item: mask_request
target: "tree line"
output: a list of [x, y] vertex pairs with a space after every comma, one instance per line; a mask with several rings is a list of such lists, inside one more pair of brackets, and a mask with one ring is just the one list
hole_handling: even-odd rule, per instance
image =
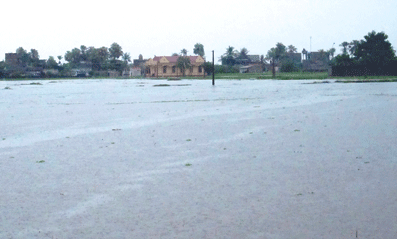
[[[129, 53], [124, 53], [121, 46], [114, 42], [109, 48], [103, 46], [99, 48], [91, 47], [87, 47], [81, 44], [80, 48], [74, 48], [66, 52], [63, 57], [62, 55], [57, 56], [57, 61], [54, 56], [50, 56], [47, 60], [40, 60], [38, 51], [35, 49], [31, 49], [30, 52], [26, 51], [23, 47], [19, 47], [16, 51], [17, 63], [16, 65], [11, 65], [5, 61], [0, 62], [0, 76], [4, 77], [7, 74], [14, 77], [22, 76], [25, 72], [34, 71], [38, 68], [49, 70], [58, 70], [58, 76], [70, 76], [71, 70], [81, 67], [83, 65], [89, 65], [92, 70], [91, 70], [90, 74], [94, 74], [97, 72], [111, 70], [121, 72], [128, 67], [128, 63], [132, 61]], [[63, 59], [68, 62], [62, 64], [61, 59]], [[51, 71], [48, 74], [52, 75]]]
[[378, 75], [397, 75], [397, 58], [392, 46], [388, 40], [388, 36], [383, 32], [379, 32], [371, 31], [361, 40], [354, 40], [349, 43], [345, 41], [339, 45], [342, 47], [342, 54], [335, 57], [335, 59], [331, 62], [332, 68], [332, 74], [336, 76], [355, 76]]

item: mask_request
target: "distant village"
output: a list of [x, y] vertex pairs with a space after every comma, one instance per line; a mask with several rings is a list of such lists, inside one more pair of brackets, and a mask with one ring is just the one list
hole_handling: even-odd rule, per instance
[[[141, 55], [131, 60], [130, 53], [124, 53], [120, 45], [113, 43], [109, 48], [105, 47], [100, 48], [81, 46], [66, 52], [64, 56], [57, 56], [56, 60], [52, 55], [47, 60], [39, 58], [38, 50], [32, 49], [28, 52], [20, 46], [15, 53], [5, 53], [5, 61], [0, 62], [0, 78], [22, 78], [83, 77], [123, 77], [128, 78], [139, 77], [158, 78], [181, 77], [204, 77], [213, 72], [217, 74], [224, 73], [261, 73], [269, 71], [276, 72], [323, 72], [328, 71], [331, 76], [334, 68], [339, 72], [353, 74], [367, 74], [371, 67], [376, 66], [372, 72], [378, 74], [389, 74], [391, 66], [396, 63], [395, 53], [387, 39], [387, 35], [382, 32], [378, 33], [374, 32], [368, 34], [367, 39], [381, 37], [383, 46], [384, 50], [379, 50], [378, 46], [373, 46], [363, 40], [359, 41], [346, 42], [340, 43], [343, 53], [334, 58], [335, 48], [310, 52], [304, 49], [300, 54], [293, 45], [286, 46], [279, 42], [264, 55], [256, 54], [249, 54], [248, 49], [243, 48], [239, 51], [231, 46], [227, 47], [225, 53], [217, 60], [222, 64], [217, 64], [213, 67], [212, 62], [206, 61], [203, 45], [199, 43], [195, 44], [193, 50], [194, 55], [188, 55], [186, 49], [182, 49], [180, 53], [174, 53], [168, 56], [155, 56], [146, 59]], [[382, 62], [373, 57], [377, 54], [384, 55], [386, 51], [389, 56], [386, 67], [379, 67]], [[361, 54], [371, 52], [374, 54]], [[62, 63], [63, 58], [67, 63]]]

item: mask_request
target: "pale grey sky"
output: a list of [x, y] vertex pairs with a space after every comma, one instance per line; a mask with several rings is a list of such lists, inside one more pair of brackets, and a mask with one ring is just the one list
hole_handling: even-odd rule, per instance
[[193, 54], [193, 45], [198, 42], [204, 45], [207, 60], [211, 60], [211, 51], [215, 49], [216, 62], [229, 45], [239, 50], [245, 46], [251, 54], [264, 54], [278, 42], [288, 45], [292, 44], [301, 52], [303, 48], [310, 51], [310, 35], [312, 51], [331, 48], [334, 42], [337, 53], [341, 53], [339, 44], [344, 41], [360, 40], [370, 31], [385, 31], [395, 50], [397, 46], [397, 14], [397, 0], [257, 0], [239, 1], [235, 0], [223, 1], [204, 0], [198, 1], [181, 1], [177, 0], [161, 1], [87, 1], [83, 0], [55, 1], [40, 0], [32, 1], [13, 0], [2, 4], [2, 23], [0, 51], [0, 60], [4, 60], [4, 53], [13, 52], [20, 46], [29, 51], [33, 48], [39, 51], [40, 59], [46, 59], [50, 56], [64, 56], [65, 52], [81, 45], [99, 47], [109, 47], [114, 42], [120, 44], [125, 52], [129, 52], [134, 60], [140, 53], [146, 58], [151, 58], [155, 55], [170, 55], [175, 52], [179, 53], [181, 49], [186, 48], [189, 54]]

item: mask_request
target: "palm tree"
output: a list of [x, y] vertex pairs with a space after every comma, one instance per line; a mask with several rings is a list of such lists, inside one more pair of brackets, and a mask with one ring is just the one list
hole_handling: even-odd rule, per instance
[[222, 61], [222, 64], [225, 65], [234, 65], [235, 63], [235, 58], [237, 57], [238, 53], [234, 48], [235, 47], [229, 46], [230, 47], [226, 48], [226, 53], [224, 53], [221, 57], [220, 61]]
[[345, 41], [343, 42], [339, 45], [339, 46], [343, 47], [342, 51], [345, 56], [347, 53], [347, 48], [349, 44], [349, 43]]
[[336, 48], [332, 48], [327, 51], [329, 55], [331, 58], [331, 59], [334, 58], [334, 54], [336, 50], [334, 49]]
[[187, 52], [188, 52], [185, 48], [181, 50], [181, 55], [186, 56], [187, 56]]
[[288, 48], [288, 53], [297, 53], [297, 48], [295, 46], [291, 45], [289, 45]]
[[354, 55], [355, 52], [359, 43], [361, 43], [357, 40], [353, 40], [350, 44], [349, 42], [349, 51], [351, 55]]
[[190, 58], [186, 56], [180, 56], [177, 60], [177, 66], [182, 72], [184, 77], [185, 75], [185, 70], [191, 68], [191, 65]]
[[129, 53], [124, 53], [122, 57], [124, 62], [127, 64], [129, 63], [127, 62], [131, 62], [131, 58]]

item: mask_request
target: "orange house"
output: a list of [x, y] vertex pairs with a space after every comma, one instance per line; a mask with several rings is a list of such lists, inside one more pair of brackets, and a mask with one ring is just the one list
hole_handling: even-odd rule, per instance
[[[177, 66], [177, 61], [180, 56], [156, 56], [147, 60], [145, 64], [146, 68], [145, 75], [147, 77], [160, 77], [164, 78], [169, 77], [180, 77], [184, 75], [181, 68], [180, 70]], [[205, 72], [202, 64], [206, 61], [200, 56], [188, 56], [190, 60], [192, 68], [188, 69], [185, 69], [185, 76], [191, 76], [204, 77]]]

